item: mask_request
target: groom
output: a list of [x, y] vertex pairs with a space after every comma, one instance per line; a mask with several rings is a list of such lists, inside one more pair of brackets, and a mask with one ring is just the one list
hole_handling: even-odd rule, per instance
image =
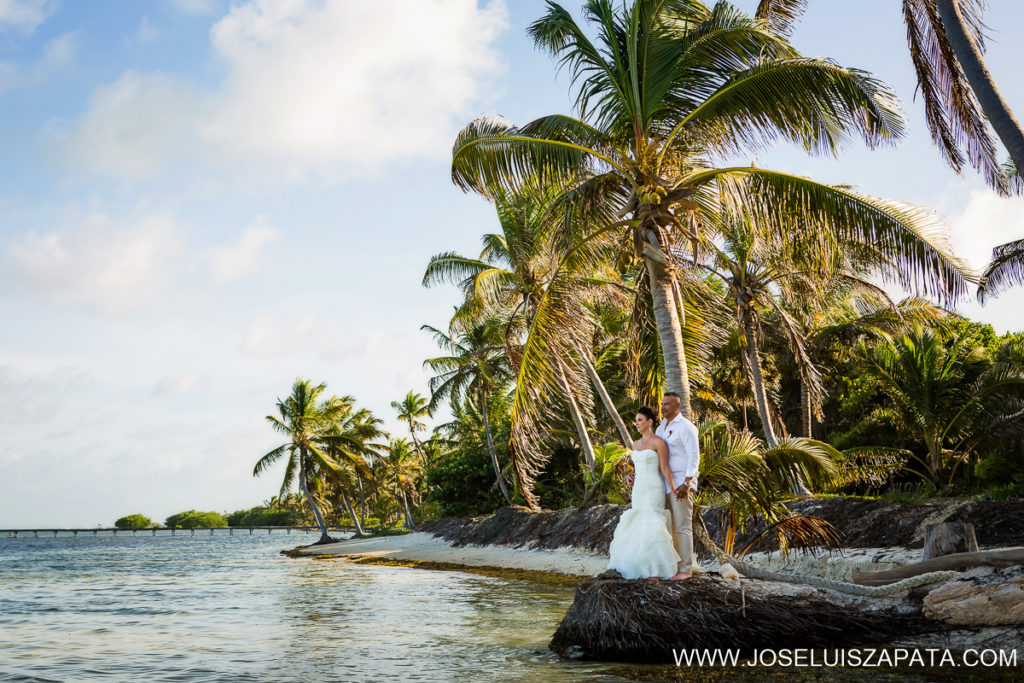
[[693, 498], [696, 494], [698, 469], [700, 460], [698, 431], [694, 424], [680, 414], [681, 402], [679, 395], [673, 392], [667, 392], [661, 404], [662, 421], [655, 433], [667, 442], [672, 478], [678, 487], [673, 491], [666, 482], [666, 507], [671, 513], [671, 529], [675, 547], [681, 559], [677, 567], [677, 572], [670, 580], [684, 580], [690, 578], [693, 570], [693, 547], [692, 530]]

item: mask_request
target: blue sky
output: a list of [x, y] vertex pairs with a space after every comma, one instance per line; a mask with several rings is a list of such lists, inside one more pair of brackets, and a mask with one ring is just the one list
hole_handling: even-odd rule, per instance
[[[333, 393], [354, 395], [401, 433], [388, 404], [410, 390], [427, 391], [421, 361], [435, 351], [419, 325], [444, 323], [457, 298], [453, 290], [420, 288], [423, 269], [431, 254], [451, 249], [471, 254], [495, 223], [488, 205], [450, 185], [447, 156], [456, 131], [476, 115], [499, 113], [516, 122], [569, 108], [568, 85], [548, 56], [533, 49], [524, 28], [544, 10], [537, 0], [258, 1], [184, 0], [118, 1], [0, 0], [0, 373], [0, 527], [108, 524], [122, 514], [141, 512], [157, 519], [187, 508], [230, 510], [253, 505], [277, 492], [278, 472], [254, 480], [250, 467], [277, 442], [263, 420], [298, 375], [326, 382]], [[871, 71], [897, 89], [911, 120], [912, 134], [896, 149], [870, 151], [854, 146], [838, 160], [812, 159], [790, 148], [739, 161], [857, 185], [866, 192], [929, 206], [946, 217], [953, 246], [979, 267], [994, 245], [1024, 236], [1024, 202], [993, 197], [973, 174], [959, 178], [944, 165], [930, 144], [914, 85], [897, 1], [843, 3], [814, 0], [793, 39], [800, 51]], [[1000, 2], [987, 15], [994, 32], [988, 61], [1010, 104], [1024, 110], [1024, 84], [1016, 76], [1024, 15], [1022, 4]], [[1024, 318], [1012, 292], [984, 310], [967, 304], [962, 311], [1007, 330], [1024, 329]]]

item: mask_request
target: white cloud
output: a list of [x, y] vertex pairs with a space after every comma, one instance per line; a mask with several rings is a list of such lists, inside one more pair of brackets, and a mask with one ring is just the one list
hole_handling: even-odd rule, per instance
[[66, 33], [46, 43], [41, 57], [36, 63], [26, 67], [9, 61], [0, 62], [0, 94], [16, 88], [38, 85], [46, 81], [55, 73], [72, 63], [77, 52], [78, 46], [77, 36], [73, 33]]
[[172, 0], [172, 4], [179, 11], [186, 14], [210, 14], [214, 12], [217, 4], [217, 0]]
[[234, 6], [211, 30], [212, 47], [225, 66], [225, 79], [214, 91], [204, 91], [168, 74], [125, 73], [118, 81], [95, 90], [86, 111], [56, 138], [69, 162], [127, 178], [171, 166], [184, 159], [204, 158], [238, 169], [302, 179], [314, 174], [341, 177], [377, 171], [398, 160], [444, 157], [455, 132], [488, 94], [490, 82], [502, 69], [493, 43], [507, 22], [503, 0], [479, 7], [476, 0], [396, 0], [385, 3], [251, 0]]
[[[971, 191], [966, 203], [961, 211], [952, 215], [948, 222], [950, 229], [950, 241], [956, 253], [966, 259], [980, 272], [991, 261], [993, 248], [997, 245], [1024, 238], [1024, 198], [1000, 198], [987, 189], [976, 189]], [[999, 332], [1024, 329], [1024, 308], [1019, 303], [1024, 291], [1019, 288], [1005, 292], [982, 307], [974, 302], [966, 302], [957, 309], [972, 318], [993, 324]]]
[[201, 389], [207, 385], [209, 379], [206, 375], [193, 373], [185, 373], [175, 375], [162, 377], [156, 384], [153, 389], [152, 394], [156, 396], [182, 396], [190, 394], [197, 390]]
[[273, 317], [269, 315], [259, 315], [246, 330], [238, 349], [245, 354], [256, 356], [280, 356], [294, 354], [312, 354], [324, 359], [337, 358], [357, 348], [356, 344], [352, 342], [340, 324], [326, 320], [312, 314], [306, 314], [299, 318]]
[[92, 168], [103, 173], [129, 178], [153, 172], [160, 167], [182, 162], [195, 152], [191, 128], [208, 115], [209, 107], [205, 95], [192, 86], [172, 76], [164, 74], [139, 74], [129, 70], [113, 83], [99, 88], [92, 94], [88, 110], [75, 122], [73, 128], [61, 130], [59, 124], [51, 124], [50, 129], [67, 162], [76, 167]]
[[1024, 198], [1002, 198], [985, 189], [976, 189], [971, 191], [968, 199], [963, 209], [949, 219], [951, 241], [958, 254], [967, 259], [979, 270], [983, 269], [992, 258], [992, 250], [995, 246], [1024, 237]]
[[137, 46], [149, 44], [159, 40], [161, 32], [151, 25], [147, 17], [143, 17], [140, 22], [134, 34], [130, 35], [125, 39], [125, 43], [129, 46]]
[[245, 228], [239, 239], [232, 243], [212, 248], [206, 256], [209, 273], [212, 280], [222, 283], [237, 280], [255, 271], [259, 265], [264, 249], [281, 235], [277, 230], [268, 224], [265, 218], [260, 218]]
[[170, 216], [158, 214], [143, 217], [126, 225], [116, 225], [105, 214], [93, 214], [77, 225], [44, 233], [33, 231], [9, 245], [5, 258], [5, 278], [0, 283], [6, 290], [17, 290], [84, 303], [105, 313], [126, 313], [142, 309], [154, 294], [167, 285], [168, 263], [181, 251], [181, 231]]
[[0, 0], [0, 31], [10, 28], [31, 32], [56, 11], [60, 5], [59, 0]]
[[51, 423], [58, 416], [71, 394], [90, 388], [94, 384], [91, 373], [79, 367], [71, 366], [58, 366], [46, 371], [34, 372], [19, 366], [0, 365], [0, 424], [25, 426]]
[[246, 277], [258, 271], [265, 248], [280, 236], [265, 218], [259, 217], [227, 241], [207, 246], [191, 245], [189, 228], [167, 211], [156, 211], [130, 216], [112, 216], [97, 210], [85, 217], [49, 231], [31, 230], [21, 238], [10, 241], [0, 256], [0, 292], [22, 293], [81, 304], [101, 314], [121, 315], [144, 312], [179, 310], [200, 297], [210, 295], [212, 288]]

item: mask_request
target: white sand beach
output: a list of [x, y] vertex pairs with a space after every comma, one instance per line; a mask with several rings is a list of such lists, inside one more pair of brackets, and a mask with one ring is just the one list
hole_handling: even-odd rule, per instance
[[472, 546], [454, 547], [444, 540], [423, 532], [414, 532], [405, 535], [363, 539], [352, 539], [333, 544], [303, 548], [298, 554], [311, 556], [320, 555], [354, 556], [427, 562], [442, 562], [474, 567], [484, 566], [539, 571], [570, 575], [590, 576], [605, 571], [608, 560], [607, 555], [586, 553], [570, 548], [561, 548], [556, 550], [517, 548], [506, 546]]
[[[491, 546], [454, 546], [442, 539], [423, 532], [415, 532], [403, 535], [363, 539], [352, 539], [333, 544], [301, 548], [296, 554], [306, 556], [322, 555], [449, 563], [471, 567], [496, 567], [547, 572], [566, 575], [589, 576], [603, 572], [607, 568], [608, 556], [600, 553], [588, 553], [568, 547], [553, 550], [495, 545]], [[793, 552], [784, 560], [776, 553], [757, 553], [746, 556], [749, 562], [769, 569], [849, 581], [855, 567], [871, 571], [882, 571], [920, 560], [921, 549], [893, 548], [858, 548], [813, 555]], [[716, 571], [717, 564], [705, 565], [704, 570]]]

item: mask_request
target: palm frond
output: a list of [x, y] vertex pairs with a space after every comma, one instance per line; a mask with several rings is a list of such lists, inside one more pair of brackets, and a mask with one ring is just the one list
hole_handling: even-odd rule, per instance
[[798, 19], [804, 14], [807, 4], [806, 0], [760, 0], [754, 16], [766, 24], [772, 31], [787, 36], [791, 35], [794, 26]]
[[993, 250], [993, 259], [983, 272], [977, 295], [979, 301], [984, 303], [987, 298], [991, 298], [1011, 287], [1024, 284], [1024, 239], [997, 246]]
[[682, 120], [678, 128], [689, 128], [713, 150], [722, 156], [749, 150], [761, 150], [777, 138], [800, 143], [808, 152], [834, 154], [849, 140], [850, 133], [858, 133], [870, 147], [900, 139], [906, 132], [906, 123], [895, 95], [885, 84], [862, 71], [841, 67], [824, 59], [805, 58], [768, 61], [736, 73]]

